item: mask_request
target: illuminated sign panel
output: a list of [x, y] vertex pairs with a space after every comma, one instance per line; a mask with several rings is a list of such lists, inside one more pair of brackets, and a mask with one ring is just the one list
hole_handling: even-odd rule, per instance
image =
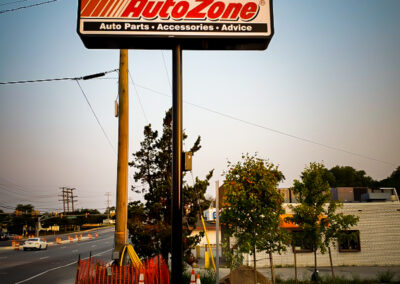
[[79, 4], [78, 21], [78, 32], [87, 48], [121, 48], [170, 49], [179, 39], [184, 49], [258, 49], [262, 50], [266, 48], [273, 34], [272, 5], [272, 0], [81, 0]]

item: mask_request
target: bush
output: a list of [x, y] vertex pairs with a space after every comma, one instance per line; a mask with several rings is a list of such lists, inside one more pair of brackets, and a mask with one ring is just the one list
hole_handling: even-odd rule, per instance
[[388, 283], [392, 282], [393, 279], [395, 275], [394, 271], [388, 270], [387, 271], [381, 272], [378, 273], [377, 278], [376, 280], [380, 283]]

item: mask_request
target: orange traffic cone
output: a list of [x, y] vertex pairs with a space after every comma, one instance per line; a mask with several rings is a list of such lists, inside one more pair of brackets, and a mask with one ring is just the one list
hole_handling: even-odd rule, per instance
[[140, 272], [139, 280], [139, 284], [145, 284], [144, 278], [144, 274], [142, 270]]
[[190, 284], [196, 284], [195, 275], [195, 273], [193, 269], [192, 270], [190, 282]]
[[200, 275], [201, 274], [197, 274], [196, 280], [196, 284], [201, 284]]

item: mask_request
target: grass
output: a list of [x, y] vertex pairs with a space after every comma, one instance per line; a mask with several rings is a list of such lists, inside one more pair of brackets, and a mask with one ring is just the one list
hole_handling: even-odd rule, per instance
[[[213, 270], [207, 270], [200, 272], [200, 279], [202, 284], [215, 284], [216, 280], [216, 276]], [[192, 272], [186, 271], [183, 274], [183, 282], [184, 284], [188, 284], [190, 283], [191, 273]]]
[[[331, 276], [321, 276], [320, 284], [368, 284], [385, 283], [400, 284], [400, 281], [395, 281], [394, 278], [395, 274], [392, 270], [388, 270], [383, 272], [378, 273], [375, 279], [362, 279], [357, 274], [350, 279], [340, 276], [336, 276], [334, 280]], [[294, 279], [283, 280], [280, 275], [276, 275], [276, 284], [296, 284]], [[296, 283], [302, 284], [314, 284], [309, 280], [300, 280]]]

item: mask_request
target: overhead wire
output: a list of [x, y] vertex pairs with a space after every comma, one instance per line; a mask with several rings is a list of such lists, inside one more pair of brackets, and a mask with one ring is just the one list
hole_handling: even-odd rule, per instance
[[37, 3], [30, 5], [20, 7], [9, 9], [4, 10], [0, 10], [0, 14], [7, 13], [7, 12], [11, 12], [23, 9], [35, 7], [40, 6], [46, 4], [52, 3], [57, 1], [59, 0], [50, 0], [48, 1]]
[[141, 101], [141, 98], [136, 87], [130, 72], [128, 70], [128, 72], [130, 79], [131, 82], [133, 86], [133, 90], [134, 89], [136, 94], [138, 98], [139, 104], [141, 108], [142, 112], [147, 124], [149, 123], [149, 122], [146, 115], [144, 108]]
[[106, 71], [88, 75], [77, 77], [72, 77], [54, 78], [44, 79], [28, 80], [14, 81], [4, 82], [0, 82], [0, 85], [22, 84], [29, 83], [53, 82], [54, 81], [68, 81], [87, 80], [93, 79], [104, 76], [110, 73], [118, 71], [120, 69], [113, 69], [115, 70]]
[[113, 151], [115, 155], [117, 154], [115, 149], [109, 137], [103, 127], [91, 104], [82, 87], [78, 80], [76, 80], [77, 83], [85, 99], [95, 118], [103, 133]]
[[1, 2], [0, 7], [2, 6], [15, 4], [28, 1], [30, 0], [17, 0], [19, 1], [15, 1], [6, 3], [2, 3]]
[[[337, 147], [325, 144], [306, 138], [295, 135], [282, 131], [265, 126], [249, 121], [227, 114], [214, 110], [210, 108], [191, 103], [184, 100], [183, 102], [186, 104], [224, 117], [255, 127], [284, 136], [322, 147], [332, 150], [345, 153], [351, 155], [370, 160], [382, 163], [393, 166], [397, 166], [395, 164], [390, 162], [379, 159], [362, 154], [350, 151]], [[166, 97], [172, 97], [167, 94], [139, 84], [135, 84], [139, 87]]]

